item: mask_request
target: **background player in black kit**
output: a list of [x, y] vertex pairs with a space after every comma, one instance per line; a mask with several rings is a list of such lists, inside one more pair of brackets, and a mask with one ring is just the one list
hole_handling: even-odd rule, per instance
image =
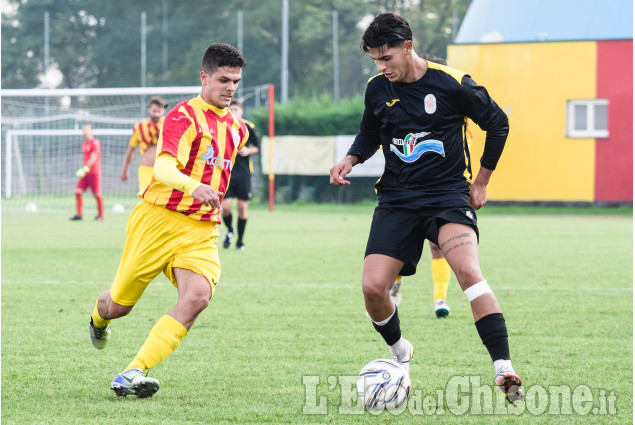
[[238, 219], [237, 224], [237, 228], [238, 238], [236, 244], [236, 249], [243, 250], [245, 246], [243, 241], [248, 215], [248, 201], [252, 198], [251, 187], [251, 177], [252, 165], [248, 156], [258, 153], [260, 147], [259, 140], [256, 133], [254, 124], [249, 121], [242, 118], [244, 109], [242, 103], [237, 100], [232, 100], [229, 107], [234, 116], [245, 123], [249, 131], [249, 137], [246, 145], [237, 153], [233, 169], [229, 186], [221, 205], [222, 209], [222, 219], [227, 227], [227, 232], [222, 243], [224, 248], [229, 248], [234, 236], [234, 229], [232, 223], [232, 208], [233, 198], [237, 198]]
[[[330, 169], [331, 184], [338, 186], [351, 184], [345, 177], [355, 165], [369, 158], [382, 146], [385, 163], [384, 173], [377, 183], [378, 203], [374, 213], [365, 254], [362, 283], [366, 309], [375, 327], [389, 346], [391, 354], [408, 372], [413, 353], [413, 345], [402, 337], [397, 308], [391, 300], [389, 291], [397, 276], [414, 274], [426, 238], [440, 247], [470, 303], [477, 330], [494, 363], [496, 384], [500, 386], [510, 403], [522, 397], [520, 389], [521, 381], [511, 364], [506, 326], [499, 304], [481, 272], [478, 257], [478, 230], [475, 212], [487, 202], [487, 185], [503, 150], [509, 129], [507, 117], [482, 86], [478, 86], [467, 74], [445, 66], [424, 61], [414, 51], [410, 26], [405, 19], [392, 13], [382, 13], [375, 18], [362, 36], [362, 47], [375, 62], [380, 73], [369, 80], [365, 96], [365, 109], [359, 132], [345, 158]], [[468, 117], [487, 132], [479, 174], [473, 179], [466, 133], [466, 121]]]

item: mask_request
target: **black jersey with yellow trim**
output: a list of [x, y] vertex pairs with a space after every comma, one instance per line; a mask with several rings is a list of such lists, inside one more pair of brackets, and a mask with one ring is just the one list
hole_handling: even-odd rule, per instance
[[380, 203], [410, 204], [418, 206], [437, 206], [453, 199], [469, 200], [469, 187], [472, 182], [472, 174], [467, 132], [467, 118], [471, 119], [487, 132], [484, 155], [481, 159], [481, 166], [494, 170], [503, 150], [509, 129], [507, 116], [489, 95], [485, 88], [476, 84], [467, 73], [428, 61], [428, 68], [422, 78], [412, 83], [392, 83], [380, 73], [369, 80], [365, 96], [365, 109], [359, 132], [347, 154], [359, 156], [360, 163], [369, 158], [382, 146], [385, 163], [384, 173], [376, 185]]
[[[250, 175], [252, 167], [250, 165], [250, 156], [243, 156], [239, 154], [236, 154], [235, 162], [232, 171], [232, 179], [238, 175], [246, 176]], [[241, 119], [245, 124], [249, 132], [249, 136], [247, 141], [244, 147], [249, 147], [254, 146], [260, 148], [259, 140], [257, 134], [255, 130], [255, 125], [251, 122], [245, 119]]]

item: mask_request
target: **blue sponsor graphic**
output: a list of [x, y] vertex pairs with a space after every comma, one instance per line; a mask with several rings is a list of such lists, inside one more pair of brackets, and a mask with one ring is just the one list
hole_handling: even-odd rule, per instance
[[412, 163], [419, 159], [424, 153], [429, 152], [434, 152], [439, 154], [444, 157], [445, 157], [444, 147], [442, 142], [437, 140], [427, 140], [416, 145], [411, 153], [407, 155], [399, 151], [395, 145], [390, 146], [391, 151], [395, 153], [401, 160], [407, 163]]

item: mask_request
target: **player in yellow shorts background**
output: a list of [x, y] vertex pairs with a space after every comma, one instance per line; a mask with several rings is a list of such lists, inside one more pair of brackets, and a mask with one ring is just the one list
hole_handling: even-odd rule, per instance
[[143, 199], [129, 217], [126, 240], [121, 261], [111, 289], [99, 294], [91, 319], [89, 329], [92, 343], [98, 349], [104, 349], [112, 333], [109, 323], [114, 319], [127, 315], [138, 301], [151, 281], [162, 271], [178, 290], [178, 299], [173, 309], [157, 321], [145, 342], [129, 365], [111, 381], [111, 388], [117, 396], [135, 395], [139, 398], [151, 397], [160, 387], [158, 379], [144, 376], [144, 372], [156, 366], [171, 354], [185, 337], [199, 314], [207, 307], [219, 280], [221, 270], [218, 255], [217, 242], [220, 207], [237, 153], [247, 142], [248, 132], [244, 124], [235, 118], [228, 108], [241, 77], [245, 62], [238, 50], [228, 45], [217, 43], [209, 46], [202, 57], [201, 94], [192, 100], [179, 102], [167, 115], [158, 142], [153, 175], [148, 185], [139, 195]]
[[140, 164], [138, 170], [138, 178], [139, 190], [142, 191], [147, 187], [151, 180], [153, 175], [157, 144], [164, 121], [163, 113], [167, 105], [163, 99], [159, 97], [152, 97], [149, 103], [148, 112], [149, 117], [136, 124], [133, 129], [133, 133], [129, 141], [129, 146], [125, 156], [123, 168], [120, 177], [122, 181], [128, 181], [128, 169], [134, 155], [135, 149], [139, 148], [140, 156]]

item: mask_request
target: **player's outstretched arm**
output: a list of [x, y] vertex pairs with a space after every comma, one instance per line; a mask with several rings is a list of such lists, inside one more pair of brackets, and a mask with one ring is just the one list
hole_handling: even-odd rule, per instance
[[354, 155], [348, 155], [330, 169], [330, 184], [337, 186], [348, 185], [352, 183], [344, 178], [348, 175], [352, 170], [353, 166], [359, 162], [359, 158]]
[[124, 163], [120, 178], [123, 181], [127, 181], [128, 177], [128, 169], [133, 157], [136, 148], [134, 147], [128, 147], [124, 160]]

